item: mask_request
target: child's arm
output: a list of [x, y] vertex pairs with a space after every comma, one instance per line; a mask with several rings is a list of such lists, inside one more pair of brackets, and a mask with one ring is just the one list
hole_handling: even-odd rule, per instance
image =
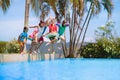
[[27, 40], [27, 38], [25, 38], [23, 42], [26, 44]]
[[25, 45], [27, 43], [28, 35], [29, 34], [26, 34], [24, 40]]
[[47, 24], [44, 26], [49, 26], [52, 19], [51, 15], [45, 22]]
[[39, 26], [31, 26], [28, 28], [37, 28]]

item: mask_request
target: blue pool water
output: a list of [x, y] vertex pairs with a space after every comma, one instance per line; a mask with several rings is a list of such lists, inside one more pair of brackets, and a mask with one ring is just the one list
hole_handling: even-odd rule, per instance
[[40, 61], [24, 62], [6, 63], [0, 63], [0, 80], [120, 80], [120, 60], [118, 59], [59, 59], [55, 60], [45, 61]]

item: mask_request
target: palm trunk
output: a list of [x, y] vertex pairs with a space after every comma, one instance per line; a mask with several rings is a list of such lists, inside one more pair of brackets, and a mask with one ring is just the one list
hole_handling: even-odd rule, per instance
[[26, 0], [25, 7], [25, 12], [24, 23], [24, 27], [27, 27], [28, 26], [29, 16], [29, 8], [30, 0]]
[[70, 40], [69, 49], [69, 53], [68, 57], [73, 58], [74, 56], [73, 49], [73, 45], [74, 33], [74, 25], [75, 15], [74, 17], [75, 13], [75, 1], [73, 2], [73, 6], [72, 19], [71, 24], [69, 28], [70, 30]]
[[[79, 50], [81, 50], [80, 53], [82, 52], [81, 48], [83, 44], [86, 34], [90, 20], [92, 15], [92, 11], [93, 3], [91, 3], [90, 8], [88, 14], [89, 15], [87, 25], [85, 29], [85, 30], [81, 44]], [[77, 54], [78, 54], [78, 53], [77, 52]]]
[[[68, 56], [68, 52], [69, 52], [67, 48], [66, 38], [65, 34], [66, 36], [66, 33], [64, 33], [65, 40], [62, 44], [62, 46], [64, 57], [67, 57]], [[66, 21], [67, 19], [66, 15], [69, 15], [69, 24], [70, 22], [70, 12], [67, 8], [66, 10], [66, 6], [65, 4], [64, 14], [65, 14], [64, 17]], [[68, 10], [68, 14], [65, 13], [67, 12]], [[67, 0], [66, 1], [65, 3], [67, 3]]]

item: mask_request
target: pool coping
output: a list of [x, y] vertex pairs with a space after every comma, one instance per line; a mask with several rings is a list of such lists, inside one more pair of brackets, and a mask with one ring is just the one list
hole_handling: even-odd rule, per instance
[[30, 54], [26, 53], [28, 54], [25, 54], [21, 55], [23, 54], [14, 53], [10, 54], [4, 53], [5, 54], [0, 54], [0, 62], [18, 62], [29, 61], [42, 60], [49, 60], [59, 58], [64, 58], [64, 55], [62, 54], [48, 54], [50, 53], [42, 54], [37, 53], [35, 54]]

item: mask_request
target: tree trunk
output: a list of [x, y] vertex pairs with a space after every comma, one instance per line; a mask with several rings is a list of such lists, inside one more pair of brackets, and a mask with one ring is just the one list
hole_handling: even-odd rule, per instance
[[30, 0], [26, 0], [25, 7], [25, 12], [24, 23], [24, 27], [27, 27], [28, 26], [29, 16], [29, 8]]
[[[82, 50], [81, 49], [84, 42], [84, 41], [88, 27], [90, 20], [91, 20], [92, 12], [93, 3], [91, 1], [91, 3], [88, 13], [88, 22], [85, 24], [87, 24], [85, 30], [82, 40], [79, 50], [80, 50], [80, 55], [82, 52]], [[77, 53], [78, 55], [78, 52]]]

